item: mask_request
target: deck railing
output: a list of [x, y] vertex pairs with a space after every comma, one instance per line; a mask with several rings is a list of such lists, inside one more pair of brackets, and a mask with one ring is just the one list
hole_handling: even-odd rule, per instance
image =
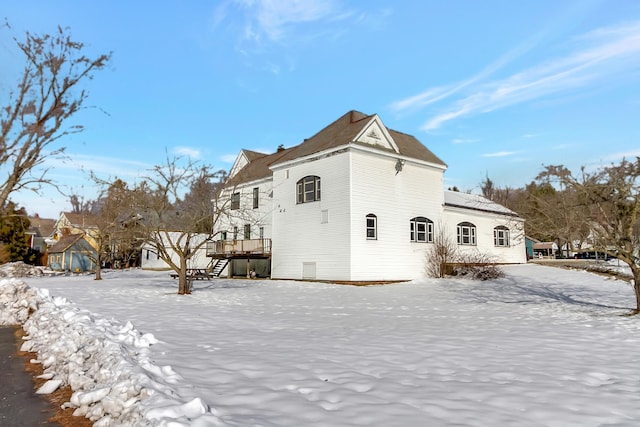
[[261, 238], [263, 239], [230, 240], [220, 240], [207, 242], [206, 249], [206, 256], [212, 257], [215, 256], [251, 255], [269, 255], [271, 252], [271, 239]]

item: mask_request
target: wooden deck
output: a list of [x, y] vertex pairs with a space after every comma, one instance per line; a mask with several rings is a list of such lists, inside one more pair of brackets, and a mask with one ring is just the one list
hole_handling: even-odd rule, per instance
[[214, 258], [267, 258], [271, 256], [271, 239], [247, 239], [245, 240], [223, 240], [207, 242], [206, 249], [206, 256]]

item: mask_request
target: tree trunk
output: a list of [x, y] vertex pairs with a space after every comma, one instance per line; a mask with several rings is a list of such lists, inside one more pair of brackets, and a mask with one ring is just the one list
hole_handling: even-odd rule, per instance
[[190, 279], [187, 275], [187, 261], [185, 257], [180, 257], [180, 270], [178, 273], [179, 287], [178, 294], [182, 295], [191, 293], [190, 288]]
[[96, 258], [96, 265], [95, 276], [94, 280], [102, 280], [101, 273], [101, 257], [98, 253], [98, 255]]
[[632, 270], [634, 278], [634, 288], [636, 300], [636, 307], [633, 313], [634, 314], [639, 314], [640, 312], [640, 268]]

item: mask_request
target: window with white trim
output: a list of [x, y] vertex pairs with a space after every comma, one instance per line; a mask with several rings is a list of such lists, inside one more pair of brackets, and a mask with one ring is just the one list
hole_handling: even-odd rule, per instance
[[509, 247], [510, 243], [510, 236], [509, 229], [504, 226], [498, 226], [494, 228], [494, 246], [499, 247]]
[[410, 220], [410, 241], [415, 242], [433, 243], [434, 229], [434, 222], [425, 217], [415, 217]]
[[253, 208], [255, 209], [259, 207], [259, 188], [257, 187], [255, 188], [253, 188]]
[[320, 177], [316, 176], [306, 176], [297, 182], [297, 203], [299, 204], [317, 201], [319, 201], [321, 193], [320, 188]]
[[373, 214], [369, 214], [367, 215], [366, 216], [366, 238], [369, 240], [377, 240], [377, 216]]
[[234, 193], [233, 193], [231, 197], [231, 208], [232, 210], [236, 210], [240, 208], [240, 193], [238, 192]]
[[476, 226], [469, 222], [462, 222], [457, 225], [457, 241], [458, 245], [468, 245], [473, 246], [477, 245], [476, 236]]

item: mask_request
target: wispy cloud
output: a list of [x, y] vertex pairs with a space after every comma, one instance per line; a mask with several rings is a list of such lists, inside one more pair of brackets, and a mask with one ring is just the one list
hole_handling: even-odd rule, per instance
[[435, 130], [445, 123], [459, 118], [488, 112], [552, 95], [605, 82], [615, 76], [630, 72], [636, 72], [640, 64], [640, 21], [617, 26], [598, 29], [574, 39], [569, 44], [572, 50], [563, 56], [559, 56], [520, 71], [502, 79], [485, 80], [495, 71], [532, 46], [529, 44], [508, 54], [477, 75], [460, 83], [452, 85], [446, 88], [436, 87], [419, 94], [391, 104], [391, 108], [397, 111], [437, 104], [440, 112], [426, 121], [421, 129], [428, 131]]
[[488, 153], [482, 154], [482, 157], [488, 157], [486, 158], [495, 157], [505, 157], [514, 155], [518, 152], [512, 151], [498, 151], [500, 152]]
[[483, 80], [535, 47], [541, 37], [541, 32], [500, 57], [482, 70], [477, 74], [461, 82], [445, 86], [428, 89], [418, 94], [405, 99], [393, 102], [390, 106], [391, 110], [399, 113], [405, 110], [415, 110], [433, 104], [450, 97], [473, 85], [474, 84]]
[[173, 153], [182, 156], [186, 156], [193, 159], [197, 159], [201, 158], [201, 154], [200, 150], [194, 148], [183, 146], [178, 146], [173, 149]]
[[231, 4], [238, 6], [244, 12], [245, 20], [242, 36], [245, 40], [261, 43], [272, 42], [280, 42], [286, 39], [301, 26], [319, 22], [329, 23], [346, 19], [353, 14], [347, 10], [336, 0], [237, 0], [232, 3], [224, 3], [215, 9], [213, 20], [216, 26], [231, 13], [229, 9]]

